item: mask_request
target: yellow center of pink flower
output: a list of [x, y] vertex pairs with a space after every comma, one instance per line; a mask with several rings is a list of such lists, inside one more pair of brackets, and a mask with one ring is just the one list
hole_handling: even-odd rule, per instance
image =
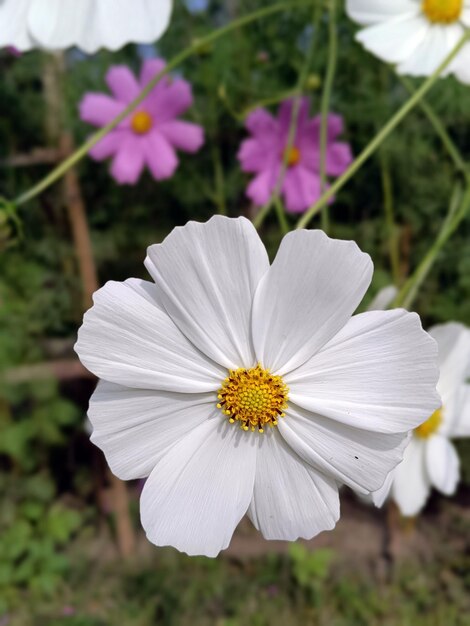
[[294, 147], [285, 150], [284, 159], [288, 166], [288, 167], [292, 167], [296, 165], [300, 162], [301, 158], [301, 154], [300, 150], [296, 147]]
[[131, 126], [133, 131], [137, 134], [144, 134], [148, 133], [151, 129], [153, 125], [153, 121], [151, 116], [145, 111], [137, 111], [133, 116], [131, 122]]
[[284, 411], [287, 407], [288, 389], [281, 376], [275, 376], [258, 364], [255, 368], [231, 370], [228, 377], [224, 379], [221, 387], [218, 392], [218, 402], [217, 407], [228, 417], [231, 424], [239, 422], [241, 429], [245, 431], [256, 431], [263, 434], [265, 426], [277, 427], [279, 417], [285, 417]]
[[426, 439], [432, 435], [436, 433], [442, 423], [443, 418], [442, 413], [442, 407], [434, 412], [428, 420], [415, 429], [415, 433], [419, 438]]
[[422, 5], [422, 10], [431, 22], [441, 24], [450, 24], [459, 20], [463, 9], [463, 0], [423, 0]]

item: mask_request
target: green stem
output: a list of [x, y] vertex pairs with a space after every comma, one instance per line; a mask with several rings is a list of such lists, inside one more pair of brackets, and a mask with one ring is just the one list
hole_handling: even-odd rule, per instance
[[321, 15], [320, 4], [314, 3], [313, 21], [314, 33], [306, 57], [295, 88], [295, 91], [299, 94], [294, 103], [292, 110], [286, 148], [284, 152], [282, 166], [276, 184], [275, 188], [268, 201], [259, 211], [253, 220], [254, 227], [259, 229], [272, 208], [276, 204], [280, 197], [281, 192], [288, 166], [289, 154], [293, 146], [297, 129], [298, 118], [302, 101], [301, 97], [306, 83], [311, 62], [312, 61], [317, 38], [316, 36]]
[[[326, 71], [324, 87], [322, 95], [321, 108], [320, 145], [320, 167], [321, 195], [327, 188], [326, 167], [328, 128], [328, 117], [335, 74], [337, 63], [337, 52], [338, 42], [336, 20], [336, 0], [329, 0], [328, 6], [329, 16], [329, 25], [328, 62]], [[327, 233], [329, 229], [329, 213], [327, 202], [323, 207], [321, 215], [322, 229]]]
[[279, 223], [282, 235], [286, 235], [290, 230], [283, 205], [279, 196], [274, 199], [274, 204]]
[[[459, 150], [448, 133], [441, 120], [430, 105], [423, 99], [419, 104], [419, 106], [426, 116], [441, 140], [456, 168], [466, 176], [467, 180], [470, 180], [470, 174], [468, 170], [468, 167]], [[406, 78], [398, 75], [400, 81], [411, 96], [415, 93], [412, 83]]]
[[382, 182], [385, 216], [390, 264], [392, 271], [393, 281], [395, 285], [399, 285], [401, 279], [400, 264], [399, 243], [397, 235], [397, 227], [394, 214], [393, 193], [392, 181], [387, 156], [382, 150], [380, 154], [381, 166]]
[[197, 40], [170, 60], [164, 69], [149, 82], [136, 99], [131, 102], [122, 113], [111, 122], [95, 133], [78, 149], [37, 184], [17, 198], [13, 203], [17, 206], [22, 205], [38, 195], [63, 176], [63, 174], [77, 163], [107, 134], [119, 125], [143, 101], [165, 74], [177, 67], [201, 48], [221, 38], [232, 31], [268, 16], [299, 6], [304, 6], [308, 4], [307, 0], [289, 0], [265, 7], [244, 16]]
[[468, 214], [470, 207], [470, 184], [461, 200], [460, 188], [457, 188], [451, 200], [449, 211], [440, 230], [434, 243], [425, 256], [415, 271], [409, 278], [398, 295], [394, 303], [394, 307], [402, 307], [410, 309], [415, 300], [419, 290], [432, 268], [439, 254], [452, 235], [453, 235], [463, 220]]
[[237, 119], [243, 120], [253, 111], [257, 109], [262, 107], [266, 107], [278, 104], [284, 100], [295, 97], [300, 95], [299, 91], [297, 86], [293, 88], [271, 96], [254, 102], [247, 107], [241, 112], [236, 114]]
[[460, 51], [470, 37], [470, 31], [467, 31], [463, 36], [459, 42], [434, 72], [420, 87], [413, 95], [396, 113], [371, 141], [341, 177], [337, 179], [315, 204], [305, 213], [299, 221], [296, 227], [298, 229], [305, 228], [311, 220], [323, 207], [356, 173], [391, 133], [420, 101], [431, 88], [442, 73]]

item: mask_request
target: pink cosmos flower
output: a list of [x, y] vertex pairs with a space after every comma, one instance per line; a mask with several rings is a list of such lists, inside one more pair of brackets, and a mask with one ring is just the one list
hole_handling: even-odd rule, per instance
[[[199, 125], [177, 119], [182, 114], [193, 104], [191, 84], [182, 79], [174, 79], [165, 75], [132, 115], [129, 116], [89, 151], [90, 156], [98, 161], [113, 157], [110, 172], [117, 182], [123, 184], [136, 184], [146, 165], [156, 180], [171, 178], [179, 164], [175, 149], [193, 153], [198, 151], [204, 142], [204, 131]], [[80, 115], [81, 119], [97, 127], [102, 127], [114, 119], [165, 66], [163, 59], [153, 59], [144, 61], [138, 81], [127, 66], [112, 66], [106, 74], [106, 82], [112, 92], [112, 96], [100, 93], [86, 93], [80, 104]]]
[[[257, 205], [263, 205], [268, 201], [275, 188], [281, 172], [287, 148], [290, 123], [294, 101], [288, 99], [282, 103], [277, 120], [266, 109], [260, 108], [252, 112], [246, 120], [246, 127], [252, 136], [242, 142], [238, 155], [243, 171], [257, 174], [247, 188], [247, 196]], [[309, 120], [308, 113], [309, 103], [308, 98], [303, 98], [300, 107], [296, 133], [293, 144], [287, 157], [287, 167], [281, 191], [288, 211], [294, 213], [302, 213], [321, 196], [320, 165], [320, 136], [321, 116]], [[329, 113], [326, 158], [326, 174], [333, 177], [341, 175], [352, 161], [352, 152], [349, 144], [335, 140], [343, 131], [343, 120], [341, 116]]]
[[13, 56], [18, 57], [22, 56], [22, 53], [16, 47], [12, 46], [7, 46], [6, 49], [9, 54]]

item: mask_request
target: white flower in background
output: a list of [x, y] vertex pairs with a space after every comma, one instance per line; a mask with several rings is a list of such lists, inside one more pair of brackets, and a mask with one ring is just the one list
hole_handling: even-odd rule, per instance
[[[470, 26], [470, 0], [347, 0], [347, 13], [354, 20], [365, 27], [356, 36], [358, 41], [369, 51], [384, 61], [396, 64], [398, 73], [416, 76], [428, 76], [432, 74], [456, 45], [463, 35], [466, 28]], [[464, 80], [466, 73], [470, 82], [470, 46], [463, 49], [445, 73], [455, 72], [460, 79]]]
[[87, 53], [94, 53], [101, 47], [115, 50], [130, 42], [149, 43], [156, 41], [165, 31], [169, 22], [172, 6], [172, 0], [0, 0], [0, 47], [13, 46], [22, 51], [38, 48], [56, 50], [77, 46]]
[[321, 231], [296, 231], [285, 236], [272, 266], [254, 227], [246, 218], [231, 219], [218, 216], [203, 224], [193, 222], [175, 229], [161, 244], [150, 246], [145, 264], [155, 283], [132, 279], [123, 283], [109, 282], [95, 294], [93, 307], [86, 315], [75, 347], [84, 365], [102, 379], [90, 403], [89, 417], [94, 429], [92, 440], [103, 450], [113, 472], [122, 479], [148, 478], [141, 496], [141, 519], [149, 539], [157, 545], [171, 545], [190, 554], [214, 556], [228, 545], [236, 525], [246, 513], [266, 538], [293, 540], [299, 537], [310, 538], [323, 530], [333, 528], [339, 516], [338, 484], [346, 484], [365, 494], [378, 489], [402, 457], [409, 430], [418, 426], [439, 406], [435, 342], [422, 330], [418, 315], [401, 310], [369, 312], [351, 317], [370, 283], [373, 267], [369, 256], [361, 252], [354, 242], [331, 240]]
[[398, 289], [394, 285], [390, 285], [381, 289], [376, 295], [371, 302], [368, 307], [368, 311], [382, 310], [386, 310], [389, 306], [394, 300], [398, 294]]
[[433, 487], [446, 495], [451, 495], [455, 492], [459, 479], [459, 458], [450, 438], [470, 437], [470, 330], [459, 323], [448, 323], [443, 325], [436, 326], [428, 332], [438, 343], [440, 375], [437, 387], [442, 400], [442, 406], [423, 424], [414, 430], [410, 444], [406, 450], [403, 461], [389, 476], [381, 489], [373, 495], [373, 502], [380, 507], [389, 495], [394, 499], [404, 516], [414, 516], [423, 508]]

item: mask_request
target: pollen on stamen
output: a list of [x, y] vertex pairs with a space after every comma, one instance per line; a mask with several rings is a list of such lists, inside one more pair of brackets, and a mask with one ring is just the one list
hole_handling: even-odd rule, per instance
[[153, 120], [150, 114], [145, 111], [137, 111], [133, 116], [131, 120], [131, 125], [133, 132], [140, 135], [148, 133], [152, 129], [153, 125]]
[[286, 416], [284, 411], [287, 407], [288, 395], [289, 390], [280, 376], [273, 375], [270, 371], [263, 368], [259, 363], [256, 367], [249, 369], [242, 368], [230, 371], [228, 376], [223, 382], [217, 396], [218, 402], [216, 406], [229, 418], [229, 423], [233, 424], [238, 423], [243, 431], [257, 432], [263, 435], [266, 426], [273, 427], [278, 426], [278, 418]]
[[422, 439], [426, 439], [437, 432], [443, 421], [442, 408], [435, 411], [428, 420], [416, 428], [414, 432], [418, 437]]
[[423, 0], [422, 5], [422, 11], [431, 22], [438, 24], [450, 24], [459, 20], [461, 16], [463, 8], [463, 0]]
[[294, 146], [289, 149], [286, 149], [285, 152], [284, 158], [286, 162], [288, 167], [292, 167], [298, 164], [301, 160], [301, 153], [299, 149]]

